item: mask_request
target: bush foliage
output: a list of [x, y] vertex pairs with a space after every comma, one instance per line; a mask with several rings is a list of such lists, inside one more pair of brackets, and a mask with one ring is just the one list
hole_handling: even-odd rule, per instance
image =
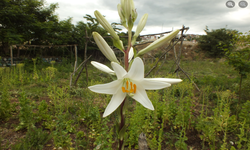
[[[237, 41], [233, 40], [235, 39], [235, 35], [234, 33], [238, 31], [224, 28], [212, 30], [210, 31], [207, 26], [205, 30], [204, 30], [206, 33], [206, 35], [202, 35], [197, 39], [199, 47], [204, 51], [211, 57], [218, 58], [216, 57], [221, 57], [225, 55], [224, 49], [227, 49], [231, 51], [234, 49], [235, 43]], [[222, 49], [220, 45], [222, 45], [224, 46]]]

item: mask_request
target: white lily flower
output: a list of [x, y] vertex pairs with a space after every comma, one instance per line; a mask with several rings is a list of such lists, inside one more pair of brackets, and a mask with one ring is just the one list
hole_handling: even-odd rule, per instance
[[112, 75], [115, 75], [115, 72], [109, 68], [109, 67], [105, 65], [95, 61], [91, 61], [91, 64], [98, 69], [104, 72], [108, 73]]
[[140, 103], [146, 108], [151, 109], [149, 110], [154, 110], [152, 103], [149, 99], [145, 90], [156, 90], [164, 88], [171, 86], [171, 83], [177, 83], [183, 81], [180, 79], [176, 79], [154, 78], [144, 78], [144, 65], [142, 59], [138, 57], [136, 57], [133, 62], [129, 71], [128, 72], [121, 66], [117, 63], [113, 62], [111, 64], [117, 77], [117, 80], [104, 84], [100, 84], [88, 87], [91, 91], [98, 93], [107, 94], [111, 94], [113, 95], [109, 103], [104, 112], [103, 117], [105, 117], [109, 115], [117, 109], [123, 101], [127, 95], [131, 96], [135, 100]]
[[103, 38], [99, 33], [95, 32], [92, 33], [92, 34], [95, 41], [98, 47], [105, 56], [108, 59], [112, 62], [113, 61], [118, 63], [118, 61], [114, 53], [114, 52]]

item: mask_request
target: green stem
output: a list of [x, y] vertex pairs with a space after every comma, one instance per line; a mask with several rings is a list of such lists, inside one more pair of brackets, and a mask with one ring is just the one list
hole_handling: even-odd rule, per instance
[[[119, 133], [121, 131], [125, 124], [125, 117], [123, 113], [123, 107], [125, 103], [126, 98], [125, 98], [120, 107], [121, 109], [120, 108], [121, 122], [120, 121]], [[124, 137], [119, 137], [119, 150], [123, 150], [124, 149], [123, 144], [124, 146], [123, 142], [124, 144]]]
[[[120, 107], [120, 112], [121, 120], [119, 128], [119, 132], [122, 130], [125, 124], [125, 117], [123, 113], [124, 105], [126, 100], [126, 96], [124, 100], [121, 104]], [[128, 71], [128, 65], [129, 67], [128, 58], [128, 50], [125, 50], [124, 61], [125, 66], [125, 70]], [[124, 141], [124, 139], [123, 141], [124, 137], [119, 137], [119, 150], [123, 150], [124, 149], [123, 145]]]
[[128, 61], [128, 50], [125, 51], [124, 60], [125, 70], [128, 71], [129, 64]]

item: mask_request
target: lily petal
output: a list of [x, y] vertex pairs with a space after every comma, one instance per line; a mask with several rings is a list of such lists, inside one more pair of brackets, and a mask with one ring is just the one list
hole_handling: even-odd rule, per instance
[[144, 88], [143, 90], [143, 87], [139, 85], [137, 85], [137, 90], [135, 94], [132, 98], [139, 102], [141, 104], [146, 108], [151, 109], [149, 110], [154, 110], [154, 108], [152, 103], [149, 99], [145, 90]]
[[103, 117], [105, 117], [109, 115], [117, 109], [121, 104], [125, 98], [126, 96], [126, 94], [121, 91], [123, 90], [118, 90], [116, 94], [113, 95], [108, 105], [105, 110], [105, 111], [103, 115]]
[[91, 64], [98, 69], [104, 72], [108, 73], [112, 75], [115, 75], [115, 72], [109, 68], [109, 67], [105, 65], [95, 61], [91, 61]]
[[139, 84], [142, 85], [144, 89], [149, 90], [158, 90], [164, 88], [169, 87], [172, 85], [169, 83], [163, 81], [165, 80], [152, 80], [147, 78], [143, 78], [145, 79]]
[[114, 94], [121, 89], [122, 84], [122, 80], [116, 80], [114, 81], [113, 81], [109, 83], [104, 84], [100, 84], [88, 87], [91, 91], [98, 93], [107, 94]]
[[143, 80], [153, 81], [157, 81], [164, 82], [172, 84], [176, 84], [182, 82], [182, 80], [181, 79], [167, 78], [146, 78]]
[[111, 64], [115, 72], [118, 79], [122, 79], [127, 73], [125, 69], [117, 63], [113, 62], [111, 62]]
[[136, 57], [133, 62], [129, 71], [126, 77], [127, 77], [134, 80], [142, 80], [144, 77], [144, 65], [142, 59], [138, 57]]

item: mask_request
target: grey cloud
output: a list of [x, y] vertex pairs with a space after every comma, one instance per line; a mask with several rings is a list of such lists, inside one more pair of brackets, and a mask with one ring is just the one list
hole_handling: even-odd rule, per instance
[[[231, 29], [235, 29], [243, 32], [250, 31], [249, 26], [250, 14], [245, 14], [245, 20], [238, 21], [228, 15], [230, 12], [242, 10], [244, 8], [239, 8], [236, 1], [236, 6], [233, 8], [227, 8], [225, 4], [227, 0], [223, 1], [213, 0], [172, 0], [134, 0], [135, 6], [138, 13], [138, 17], [135, 23], [136, 26], [143, 14], [148, 13], [149, 15], [146, 27], [170, 28], [171, 27], [180, 27], [183, 25], [190, 27], [189, 33], [204, 33], [203, 30], [206, 25], [211, 29], [215, 29], [227, 27]], [[117, 4], [120, 3], [120, 0], [91, 0], [99, 3], [97, 4], [89, 5], [79, 4], [59, 3], [59, 7], [65, 8], [59, 12], [60, 16], [62, 19], [69, 16], [73, 18], [74, 22], [83, 21], [82, 17], [89, 13], [90, 15], [94, 14], [84, 11], [87, 10], [92, 9], [93, 11], [97, 9], [110, 20], [117, 22], [120, 21], [117, 13], [115, 13], [110, 16], [110, 14], [105, 14], [105, 11], [117, 11]], [[244, 9], [248, 9], [249, 7]]]
[[[159, 27], [164, 26], [168, 27], [175, 26], [182, 26], [183, 24], [190, 27], [192, 33], [192, 28], [196, 28], [194, 31], [200, 30], [201, 33], [207, 24], [210, 28], [223, 28], [227, 26], [231, 29], [239, 30], [245, 32], [250, 30], [247, 22], [243, 21], [244, 22], [239, 22], [230, 20], [230, 18], [225, 18], [226, 14], [230, 12], [242, 9], [236, 5], [235, 8], [227, 8], [225, 4], [227, 1], [209, 0], [177, 0], [179, 1], [173, 0], [134, 0], [135, 6], [137, 9], [138, 15], [137, 24], [142, 14], [148, 13], [149, 17], [147, 22], [147, 26], [157, 26]], [[116, 7], [120, 0], [103, 0], [102, 5], [105, 5], [107, 9], [112, 9], [116, 10]]]

